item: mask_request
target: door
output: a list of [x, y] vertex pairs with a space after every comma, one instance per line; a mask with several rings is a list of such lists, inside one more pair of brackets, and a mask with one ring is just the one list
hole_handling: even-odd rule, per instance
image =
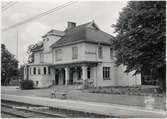
[[55, 70], [55, 85], [58, 85], [59, 83], [59, 74], [58, 70]]

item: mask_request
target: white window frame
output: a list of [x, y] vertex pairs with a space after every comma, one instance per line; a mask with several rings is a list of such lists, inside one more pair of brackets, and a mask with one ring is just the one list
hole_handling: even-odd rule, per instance
[[113, 52], [114, 54], [113, 48], [110, 48], [110, 57], [112, 60], [114, 56]]
[[77, 46], [73, 46], [72, 49], [72, 59], [78, 59], [78, 47]]
[[34, 67], [33, 68], [33, 75], [36, 75], [37, 73], [36, 69], [38, 68]]
[[[43, 67], [43, 74], [46, 75], [47, 75], [47, 67]], [[46, 68], [46, 72], [45, 70]]]
[[55, 51], [55, 55], [56, 61], [61, 61], [62, 59], [62, 49], [56, 49]]
[[103, 48], [104, 47], [100, 46], [98, 48], [98, 55], [99, 59], [102, 59], [103, 57]]
[[110, 67], [103, 67], [103, 80], [110, 80]]

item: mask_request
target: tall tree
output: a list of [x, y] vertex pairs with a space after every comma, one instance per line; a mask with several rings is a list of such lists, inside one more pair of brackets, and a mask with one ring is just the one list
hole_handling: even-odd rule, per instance
[[127, 66], [125, 73], [126, 72], [130, 72], [134, 70], [137, 72], [134, 74], [140, 73], [145, 69], [154, 71], [160, 82], [161, 86], [165, 88], [165, 85], [162, 86], [162, 84], [165, 84], [165, 74], [166, 70], [165, 65], [165, 53], [166, 31], [166, 1], [130, 1], [120, 14], [119, 18], [117, 22], [113, 27], [114, 27], [117, 34], [115, 42], [113, 44], [117, 53], [116, 55], [117, 59], [116, 62], [117, 66], [121, 65], [122, 64]]
[[29, 45], [27, 50], [28, 58], [28, 63], [33, 63], [34, 61], [34, 52], [33, 54], [32, 50], [34, 46], [32, 43], [31, 45]]
[[9, 84], [11, 78], [19, 76], [18, 75], [18, 62], [14, 57], [14, 55], [9, 52], [6, 48], [4, 44], [1, 44], [1, 83], [2, 85], [7, 84]]

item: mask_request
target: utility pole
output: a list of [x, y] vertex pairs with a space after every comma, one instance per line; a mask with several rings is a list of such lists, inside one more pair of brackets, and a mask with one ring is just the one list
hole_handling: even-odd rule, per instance
[[18, 28], [17, 26], [16, 33], [16, 58], [18, 61], [18, 42], [19, 38], [18, 33]]

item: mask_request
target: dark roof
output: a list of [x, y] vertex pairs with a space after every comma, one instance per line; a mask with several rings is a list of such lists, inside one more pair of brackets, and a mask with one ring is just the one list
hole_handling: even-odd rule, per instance
[[49, 35], [60, 36], [64, 36], [64, 32], [62, 31], [57, 30], [53, 29], [51, 30], [44, 35], [43, 38]]
[[86, 42], [99, 43], [109, 45], [111, 44], [111, 39], [112, 39], [114, 38], [110, 35], [100, 30], [96, 24], [95, 24], [94, 21], [90, 22], [74, 27], [76, 28], [70, 29], [66, 29], [65, 31], [65, 35], [59, 40], [50, 46], [53, 47], [51, 48], [58, 47], [71, 44], [81, 42]]

